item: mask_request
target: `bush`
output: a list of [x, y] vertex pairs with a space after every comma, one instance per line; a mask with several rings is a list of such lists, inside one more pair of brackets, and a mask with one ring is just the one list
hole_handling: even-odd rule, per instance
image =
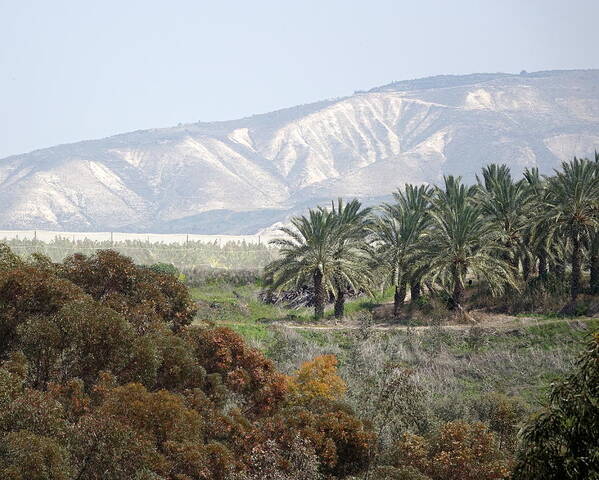
[[206, 480], [295, 479], [320, 480], [323, 475], [342, 477], [366, 470], [375, 439], [373, 433], [347, 406], [328, 400], [339, 395], [343, 385], [336, 373], [334, 362], [317, 359], [312, 364], [323, 368], [307, 369], [302, 388], [325, 382], [324, 395], [310, 396], [310, 400], [295, 406], [296, 396], [289, 396], [287, 379], [262, 352], [249, 347], [239, 335], [227, 328], [189, 326], [195, 307], [185, 287], [171, 275], [136, 266], [131, 260], [112, 251], [101, 251], [90, 257], [75, 255], [56, 265], [41, 258], [25, 263], [3, 250], [0, 272], [0, 378], [0, 477], [13, 480], [37, 479], [80, 480]]
[[412, 467], [430, 476], [432, 480], [494, 480], [508, 478], [510, 473], [510, 464], [499, 451], [495, 436], [483, 423], [468, 423], [461, 421], [444, 423], [430, 440], [411, 434], [405, 434], [397, 444], [395, 456], [395, 467]]
[[489, 425], [490, 430], [497, 434], [500, 449], [514, 450], [516, 443], [516, 436], [521, 423], [530, 411], [530, 407], [521, 399], [517, 397], [509, 397], [503, 394], [494, 392], [486, 394], [472, 402], [472, 408], [479, 420]]
[[524, 426], [521, 436], [522, 440], [519, 446], [518, 460], [514, 475], [515, 480], [531, 480], [541, 478], [549, 480], [568, 479], [599, 479], [599, 453], [597, 447], [597, 433], [599, 429], [599, 409], [597, 403], [599, 396], [599, 332], [596, 331], [585, 352], [578, 360], [576, 370], [565, 379], [553, 385], [548, 405]]

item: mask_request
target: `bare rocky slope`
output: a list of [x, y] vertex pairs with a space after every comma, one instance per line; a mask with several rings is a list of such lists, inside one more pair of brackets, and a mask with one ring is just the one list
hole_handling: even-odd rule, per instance
[[0, 229], [47, 229], [71, 231], [113, 231], [251, 234], [267, 228], [296, 212], [338, 196], [360, 196], [367, 202], [375, 202], [406, 182], [438, 182], [444, 174], [459, 174], [469, 181], [486, 163], [506, 163], [518, 174], [525, 166], [536, 166], [548, 173], [562, 161], [575, 155], [588, 156], [599, 147], [599, 70], [505, 74], [481, 74], [435, 77], [394, 83], [346, 97], [225, 122], [201, 123], [133, 132], [102, 139], [57, 146], [0, 160]]

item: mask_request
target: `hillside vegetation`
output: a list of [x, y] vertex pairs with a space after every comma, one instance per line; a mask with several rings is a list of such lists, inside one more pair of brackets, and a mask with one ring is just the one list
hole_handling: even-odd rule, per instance
[[[477, 320], [466, 311], [473, 306], [484, 306], [511, 312], [552, 310], [568, 293], [572, 303], [568, 308], [573, 311], [597, 310], [596, 301], [590, 299], [591, 304], [576, 303], [582, 294], [596, 295], [599, 291], [599, 154], [594, 160], [578, 159], [563, 163], [553, 176], [540, 176], [538, 169], [525, 169], [522, 179], [515, 180], [507, 166], [494, 164], [484, 167], [476, 185], [465, 185], [459, 177], [446, 176], [441, 186], [407, 185], [394, 194], [394, 202], [384, 204], [377, 208], [364, 208], [356, 198], [345, 204], [341, 198], [328, 208], [310, 209], [307, 215], [292, 218], [290, 226], [280, 229], [284, 237], [270, 242], [280, 248], [280, 256], [265, 267], [265, 281], [271, 291], [310, 289], [315, 320], [323, 318], [327, 301], [333, 299], [335, 318], [343, 317], [347, 295], [374, 295], [390, 286], [394, 289], [393, 317], [400, 321], [409, 288], [412, 306], [433, 310], [436, 304], [453, 312], [456, 319], [473, 323]], [[585, 273], [589, 273], [587, 287]]]

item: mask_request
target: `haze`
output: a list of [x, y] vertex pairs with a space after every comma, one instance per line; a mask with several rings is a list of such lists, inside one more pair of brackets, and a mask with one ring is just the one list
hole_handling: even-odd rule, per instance
[[100, 137], [136, 129], [174, 125], [178, 123], [230, 119], [336, 96], [398, 80], [439, 74], [481, 72], [587, 68], [599, 68], [599, 55], [596, 49], [596, 20], [599, 16], [599, 2], [589, 0], [567, 1], [504, 1], [404, 2], [388, 0], [365, 1], [289, 2], [264, 1], [242, 2], [146, 1], [142, 2], [0, 1], [0, 158], [60, 143]]

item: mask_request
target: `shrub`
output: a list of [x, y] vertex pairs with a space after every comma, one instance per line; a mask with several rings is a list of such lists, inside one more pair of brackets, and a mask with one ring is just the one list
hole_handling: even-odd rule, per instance
[[337, 358], [333, 355], [321, 355], [308, 362], [303, 363], [295, 375], [291, 377], [289, 381], [290, 387], [290, 392], [297, 397], [299, 401], [310, 401], [314, 399], [321, 398], [332, 400], [340, 400], [348, 388], [345, 383], [337, 373]]
[[492, 480], [508, 478], [510, 471], [510, 464], [499, 451], [495, 436], [483, 423], [468, 423], [461, 421], [447, 423], [441, 426], [436, 434], [430, 441], [417, 435], [405, 434], [396, 446], [395, 466], [412, 467], [428, 475], [434, 480]]
[[[58, 265], [40, 257], [24, 263], [3, 250], [4, 269], [0, 268], [0, 392], [0, 477], [15, 480], [36, 479], [81, 480], [229, 480], [268, 479], [276, 480], [338, 478], [363, 472], [369, 465], [376, 438], [371, 430], [350, 408], [335, 401], [344, 394], [344, 383], [336, 373], [336, 357], [324, 356], [302, 367], [296, 379], [297, 395], [289, 395], [287, 377], [277, 370], [271, 361], [228, 328], [189, 326], [195, 308], [184, 285], [170, 275], [138, 267], [131, 260], [112, 251], [101, 251], [90, 257], [75, 255]], [[297, 403], [298, 395], [309, 399]]]
[[509, 397], [503, 394], [492, 392], [484, 395], [472, 403], [472, 408], [480, 420], [488, 424], [491, 431], [497, 434], [500, 449], [514, 450], [516, 443], [516, 435], [519, 429], [520, 424], [529, 412], [529, 408], [523, 400], [517, 397]]
[[519, 446], [518, 460], [514, 475], [515, 480], [528, 480], [543, 478], [548, 480], [569, 479], [599, 479], [599, 452], [597, 448], [597, 433], [599, 429], [599, 411], [597, 403], [599, 396], [599, 332], [595, 332], [586, 350], [578, 360], [576, 370], [563, 380], [553, 385], [548, 405], [524, 426], [521, 436], [522, 440]]

